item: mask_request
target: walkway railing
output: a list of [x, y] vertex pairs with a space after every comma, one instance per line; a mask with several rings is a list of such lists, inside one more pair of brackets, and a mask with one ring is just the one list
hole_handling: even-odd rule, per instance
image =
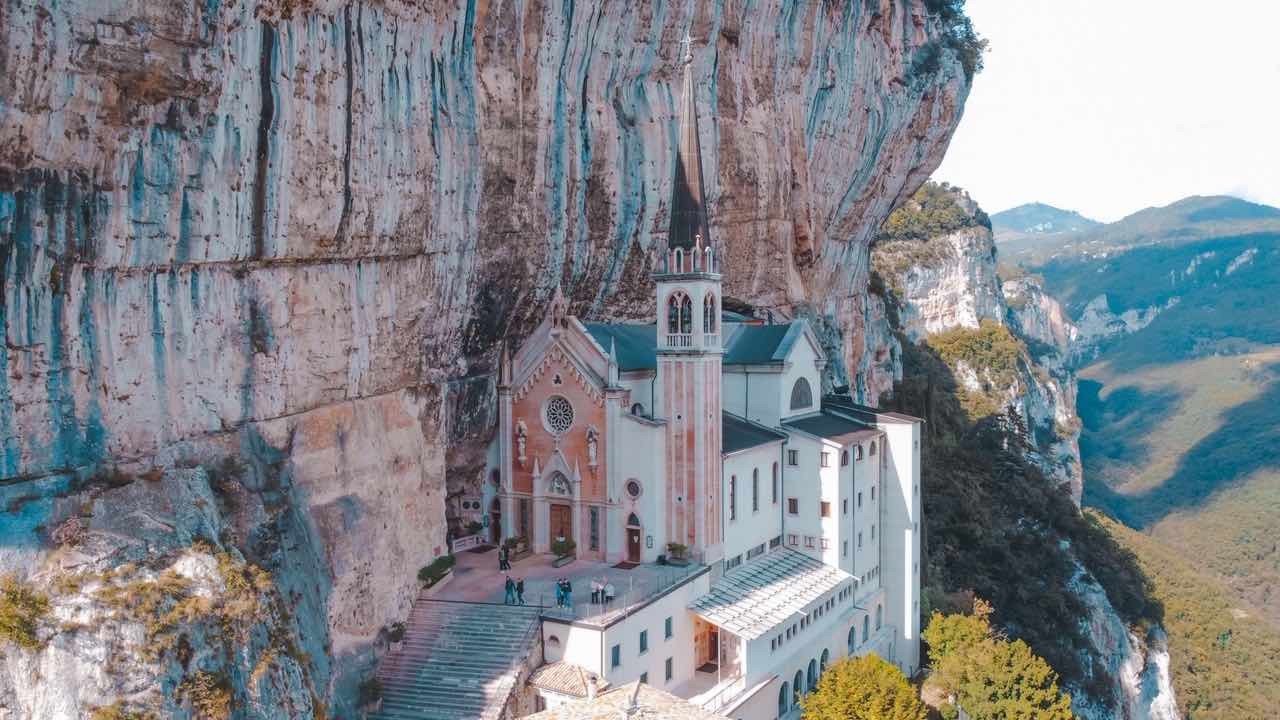
[[625, 584], [619, 582], [615, 575], [610, 575], [616, 594], [613, 600], [596, 604], [591, 603], [590, 578], [578, 578], [574, 580], [572, 596], [572, 607], [556, 607], [553, 598], [538, 597], [545, 616], [563, 620], [580, 621], [596, 624], [606, 624], [631, 613], [663, 593], [695, 576], [706, 568], [702, 565], [692, 564], [686, 567], [672, 566], [649, 566], [644, 574], [628, 575]]

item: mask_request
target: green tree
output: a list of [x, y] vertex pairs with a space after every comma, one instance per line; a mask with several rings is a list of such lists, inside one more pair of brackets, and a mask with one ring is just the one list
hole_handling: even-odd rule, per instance
[[1056, 673], [1021, 640], [1011, 642], [991, 638], [971, 648], [962, 667], [957, 669], [961, 678], [955, 695], [960, 706], [975, 720], [1072, 720], [1070, 697], [1059, 690]]
[[4, 575], [0, 580], [0, 639], [7, 641], [27, 649], [38, 649], [41, 643], [37, 635], [38, 627], [49, 611], [49, 602], [47, 597], [13, 575]]
[[1055, 671], [1022, 640], [1010, 642], [991, 627], [992, 605], [975, 598], [973, 614], [944, 614], [935, 612], [922, 636], [928, 645], [933, 672], [930, 681], [946, 692], [975, 720], [1072, 720], [1070, 697], [1059, 690]]
[[804, 720], [925, 720], [927, 710], [918, 692], [897, 667], [872, 654], [866, 656], [839, 660], [822, 674], [816, 690], [801, 701]]

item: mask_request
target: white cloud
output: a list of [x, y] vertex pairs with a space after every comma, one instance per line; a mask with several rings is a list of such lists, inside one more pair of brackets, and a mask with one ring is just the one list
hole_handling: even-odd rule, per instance
[[936, 178], [963, 186], [990, 212], [1037, 200], [1070, 209], [1101, 220], [1113, 220], [1143, 207], [1162, 205], [1192, 194], [1233, 194], [1280, 206], [1280, 58], [1273, 38], [1280, 21], [1280, 2], [1253, 0], [968, 0], [968, 11], [980, 33], [991, 41], [985, 71], [978, 75], [959, 128]]

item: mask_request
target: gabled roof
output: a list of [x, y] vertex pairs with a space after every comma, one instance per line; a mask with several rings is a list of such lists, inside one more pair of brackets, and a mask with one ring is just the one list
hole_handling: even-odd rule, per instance
[[588, 696], [588, 683], [590, 678], [595, 677], [601, 690], [608, 685], [593, 673], [574, 664], [563, 661], [557, 661], [542, 665], [532, 672], [528, 681], [532, 686], [560, 694], [584, 698]]
[[693, 602], [689, 608], [702, 618], [740, 637], [751, 639], [763, 636], [791, 622], [811, 604], [854, 578], [849, 573], [788, 548], [780, 548], [759, 559], [731, 570], [714, 583], [710, 591]]
[[782, 421], [783, 427], [830, 440], [843, 445], [880, 434], [875, 428], [856, 420], [825, 411]]
[[595, 699], [571, 702], [527, 716], [524, 720], [728, 720], [727, 716], [708, 711], [693, 703], [682, 699], [651, 685], [636, 681], [601, 693]]
[[656, 370], [656, 325], [585, 323], [588, 332], [607, 353], [612, 344], [615, 350], [620, 371], [624, 372], [636, 370]]
[[744, 450], [785, 440], [787, 436], [783, 433], [763, 425], [724, 411], [722, 423], [722, 454], [726, 455]]
[[924, 419], [902, 413], [890, 411], [883, 411], [867, 406], [856, 403], [850, 398], [844, 395], [836, 394], [823, 395], [822, 402], [823, 410], [833, 410], [837, 412], [845, 413], [868, 422], [880, 422], [905, 424], [924, 423]]
[[[795, 343], [807, 337], [821, 356], [822, 351], [805, 320], [798, 320], [785, 324], [767, 325], [723, 321], [722, 325], [724, 349], [722, 365], [767, 365], [784, 363]], [[656, 370], [656, 325], [593, 323], [585, 323], [585, 327], [590, 335], [607, 353], [612, 343], [616, 350], [620, 371]]]

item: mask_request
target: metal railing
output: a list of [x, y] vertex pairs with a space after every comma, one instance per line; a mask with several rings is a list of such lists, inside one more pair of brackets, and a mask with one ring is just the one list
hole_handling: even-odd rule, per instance
[[704, 346], [709, 347], [715, 347], [719, 346], [720, 342], [718, 333], [704, 333]]
[[629, 575], [625, 585], [610, 576], [615, 588], [615, 596], [598, 603], [591, 603], [590, 578], [579, 577], [575, 579], [571, 596], [572, 604], [569, 608], [550, 604], [543, 593], [539, 593], [538, 602], [545, 616], [558, 619], [603, 624], [628, 615], [657, 596], [693, 577], [705, 569], [702, 565], [691, 564], [685, 567], [673, 566], [649, 567], [643, 576]]
[[702, 708], [714, 712], [728, 705], [746, 691], [745, 676], [740, 674], [735, 677], [724, 679], [714, 688], [714, 692], [708, 696], [699, 696], [699, 703]]

